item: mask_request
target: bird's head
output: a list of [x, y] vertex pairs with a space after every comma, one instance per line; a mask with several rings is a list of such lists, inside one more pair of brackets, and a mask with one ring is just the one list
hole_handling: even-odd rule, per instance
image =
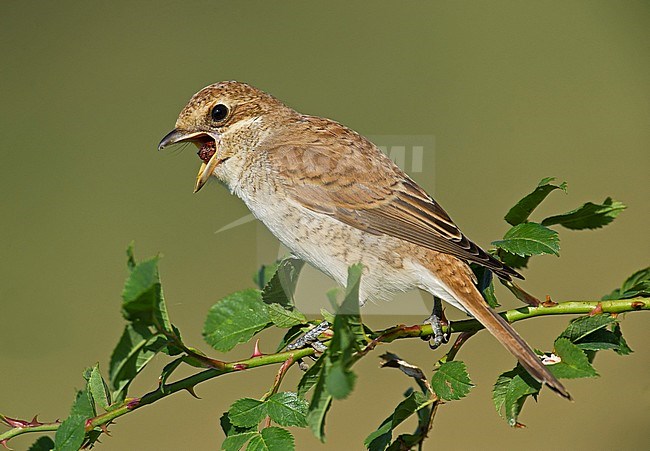
[[158, 146], [159, 150], [176, 143], [187, 142], [194, 143], [199, 150], [198, 155], [203, 162], [197, 176], [195, 193], [202, 187], [220, 164], [232, 158], [244, 157], [263, 137], [265, 131], [271, 126], [271, 122], [282, 117], [284, 113], [291, 114], [291, 110], [274, 97], [247, 84], [234, 81], [224, 81], [205, 87], [194, 95], [180, 113], [173, 130], [162, 139]]

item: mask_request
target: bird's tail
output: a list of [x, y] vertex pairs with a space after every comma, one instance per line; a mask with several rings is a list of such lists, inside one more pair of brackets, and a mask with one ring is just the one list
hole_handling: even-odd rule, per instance
[[489, 307], [476, 288], [465, 295], [474, 298], [468, 301], [462, 301], [463, 297], [457, 295], [457, 298], [464, 308], [473, 316], [508, 350], [517, 358], [519, 362], [528, 372], [532, 376], [537, 380], [545, 384], [552, 390], [567, 399], [572, 400], [571, 396], [562, 384], [549, 370], [541, 361], [537, 355], [523, 339], [506, 320]]

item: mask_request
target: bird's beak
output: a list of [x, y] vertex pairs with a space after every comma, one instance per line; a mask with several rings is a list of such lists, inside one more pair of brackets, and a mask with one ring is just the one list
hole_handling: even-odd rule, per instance
[[190, 141], [199, 137], [207, 135], [203, 132], [188, 132], [178, 129], [174, 129], [163, 138], [160, 142], [158, 146], [159, 151], [173, 144]]
[[201, 139], [209, 138], [215, 142], [215, 152], [208, 161], [207, 163], [203, 162], [198, 172], [195, 184], [194, 193], [198, 192], [205, 184], [214, 171], [217, 166], [225, 160], [218, 158], [218, 151], [216, 148], [218, 140], [218, 136], [203, 132], [189, 132], [178, 129], [174, 129], [161, 140], [158, 146], [159, 151], [173, 144], [184, 142], [194, 142], [199, 148]]

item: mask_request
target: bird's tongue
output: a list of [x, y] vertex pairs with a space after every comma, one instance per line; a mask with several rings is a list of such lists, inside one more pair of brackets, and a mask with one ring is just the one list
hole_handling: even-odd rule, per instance
[[216, 153], [216, 146], [214, 141], [210, 140], [210, 141], [203, 143], [199, 149], [197, 154], [202, 161], [207, 164], [212, 156]]

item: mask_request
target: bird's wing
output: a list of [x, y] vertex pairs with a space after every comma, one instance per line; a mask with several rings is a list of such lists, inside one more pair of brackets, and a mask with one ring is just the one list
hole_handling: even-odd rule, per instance
[[335, 127], [325, 127], [326, 133], [307, 134], [313, 139], [282, 143], [268, 148], [269, 161], [277, 179], [283, 184], [290, 198], [313, 211], [328, 215], [346, 224], [375, 235], [388, 235], [436, 251], [452, 255], [466, 261], [475, 262], [490, 269], [503, 279], [510, 280], [511, 276], [521, 277], [517, 272], [497, 260], [464, 236], [440, 205], [423, 190], [370, 142], [354, 132], [334, 122]]

